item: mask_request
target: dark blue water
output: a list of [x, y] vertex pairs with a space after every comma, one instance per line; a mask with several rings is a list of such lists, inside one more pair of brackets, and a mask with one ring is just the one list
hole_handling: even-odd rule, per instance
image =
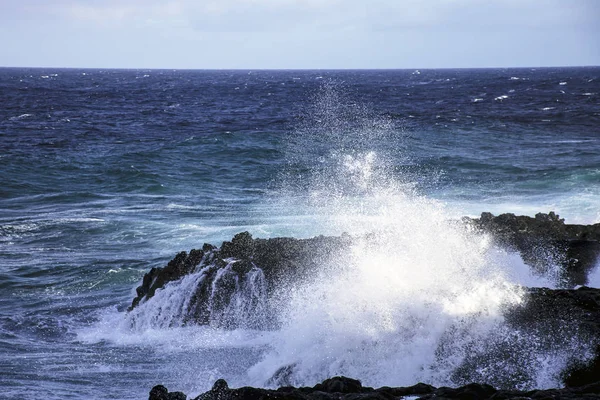
[[[208, 350], [159, 349], [165, 342], [152, 337], [132, 343], [113, 343], [108, 339], [84, 340], [106, 310], [125, 310], [144, 272], [169, 260], [176, 252], [222, 241], [245, 229], [257, 237], [292, 236], [299, 237], [342, 233], [331, 199], [361, 204], [367, 216], [373, 212], [372, 194], [390, 186], [437, 202], [448, 216], [476, 215], [483, 211], [529, 214], [553, 210], [571, 223], [600, 223], [600, 68], [388, 71], [189, 71], [0, 69], [0, 349], [0, 398], [141, 398], [153, 384], [162, 382], [199, 392], [211, 383], [206, 371], [223, 361]], [[241, 371], [255, 363], [252, 359], [236, 364]], [[214, 357], [212, 367], [192, 365]], [[168, 361], [176, 352], [179, 368]]]

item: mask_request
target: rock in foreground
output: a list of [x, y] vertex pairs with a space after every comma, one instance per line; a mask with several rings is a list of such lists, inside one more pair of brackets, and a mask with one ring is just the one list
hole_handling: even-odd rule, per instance
[[[526, 391], [508, 390], [498, 390], [488, 385], [474, 383], [455, 388], [443, 387], [438, 388], [421, 383], [408, 387], [388, 387], [374, 388], [362, 386], [360, 381], [345, 377], [334, 377], [312, 387], [282, 387], [274, 390], [249, 387], [230, 389], [224, 379], [217, 380], [211, 390], [192, 399], [195, 400], [264, 400], [268, 399], [281, 400], [386, 400], [407, 398], [427, 400], [432, 399], [444, 399], [477, 400], [494, 399], [498, 400], [509, 399], [600, 399], [600, 381], [584, 386], [571, 388]], [[149, 400], [178, 400], [187, 398], [180, 392], [174, 392], [170, 393], [162, 386], [156, 386], [150, 393]]]
[[[283, 387], [276, 390], [249, 388], [229, 389], [225, 381], [219, 379], [212, 390], [197, 399], [249, 398], [314, 399], [346, 398], [351, 399], [389, 399], [402, 397], [479, 399], [484, 398], [600, 398], [600, 289], [584, 287], [600, 253], [600, 225], [569, 225], [553, 213], [537, 215], [533, 218], [508, 214], [497, 216], [485, 213], [478, 219], [463, 218], [464, 227], [491, 235], [498, 245], [521, 253], [523, 259], [540, 274], [547, 273], [549, 263], [559, 264], [562, 289], [530, 288], [525, 290], [524, 301], [517, 305], [507, 305], [503, 311], [506, 322], [514, 331], [538, 338], [540, 344], [568, 349], [560, 344], [572, 337], [578, 337], [586, 349], [585, 362], [569, 364], [560, 376], [565, 389], [526, 391], [498, 390], [489, 385], [471, 384], [454, 388], [436, 388], [422, 384], [407, 388], [368, 388], [349, 378], [331, 378], [312, 388]], [[130, 309], [131, 314], [143, 313], [143, 308], [156, 302], [171, 305], [169, 297], [160, 294], [186, 287], [190, 294], [177, 313], [182, 318], [169, 320], [178, 326], [193, 324], [208, 325], [226, 329], [245, 328], [278, 329], [272, 301], [277, 298], [277, 291], [310, 277], [331, 257], [345, 259], [353, 239], [347, 235], [336, 237], [255, 239], [244, 231], [219, 248], [207, 244], [200, 250], [179, 253], [165, 268], [153, 268], [144, 278]], [[455, 386], [477, 381], [490, 383], [499, 388], [527, 387], [516, 382], [510, 384], [478, 377], [477, 372], [486, 361], [477, 355], [467, 354], [464, 364], [450, 380]], [[162, 385], [154, 388], [150, 398], [157, 400], [178, 400], [185, 397], [179, 392], [170, 393]], [[496, 343], [499, 356], [510, 358], [516, 342]], [[238, 313], [230, 304], [237, 304], [240, 298], [245, 299], [243, 313]], [[180, 281], [195, 275], [193, 284], [178, 286]], [[283, 380], [269, 383], [275, 386], [290, 383]]]

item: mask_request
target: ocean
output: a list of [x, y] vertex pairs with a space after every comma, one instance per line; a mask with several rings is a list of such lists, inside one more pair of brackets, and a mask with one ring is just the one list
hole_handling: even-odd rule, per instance
[[[471, 338], [480, 338], [500, 321], [499, 305], [519, 300], [519, 286], [557, 286], [549, 277], [533, 276], [518, 255], [495, 247], [486, 236], [462, 236], [446, 222], [485, 212], [528, 215], [555, 210], [567, 223], [600, 224], [600, 67], [572, 68], [394, 70], [247, 70], [221, 71], [0, 68], [0, 398], [40, 399], [144, 399], [156, 383], [194, 395], [209, 389], [217, 378], [225, 378], [233, 386], [270, 386], [273, 373], [289, 364], [298, 366], [294, 384], [312, 385], [327, 377], [344, 373], [369, 385], [412, 385], [419, 380], [446, 385], [467, 348], [454, 339], [441, 363], [436, 347], [458, 320], [471, 316], [469, 325], [460, 325]], [[290, 296], [280, 329], [222, 329], [213, 326], [165, 325], [149, 318], [144, 324], [132, 324], [127, 309], [145, 272], [165, 265], [178, 252], [226, 241], [244, 230], [259, 238], [365, 234], [378, 230], [394, 232], [374, 253], [364, 243], [356, 248], [356, 265], [348, 269], [322, 265], [336, 280], [305, 283]], [[559, 384], [557, 369], [565, 364], [565, 354], [536, 352], [521, 387], [553, 387]], [[589, 286], [600, 285], [600, 272], [590, 279]]]

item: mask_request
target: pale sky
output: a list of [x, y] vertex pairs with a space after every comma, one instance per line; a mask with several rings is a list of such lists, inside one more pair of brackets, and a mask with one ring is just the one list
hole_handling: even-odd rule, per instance
[[233, 68], [249, 69], [270, 68], [300, 69], [351, 68], [429, 68], [565, 66], [600, 65], [600, 0], [116, 0], [0, 0], [0, 66], [43, 67], [212, 69]]

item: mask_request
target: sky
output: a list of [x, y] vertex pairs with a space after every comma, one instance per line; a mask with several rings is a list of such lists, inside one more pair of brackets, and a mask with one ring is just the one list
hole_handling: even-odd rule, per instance
[[600, 65], [600, 0], [161, 0], [0, 0], [0, 67], [25, 67], [216, 69], [322, 69], [531, 67]]

